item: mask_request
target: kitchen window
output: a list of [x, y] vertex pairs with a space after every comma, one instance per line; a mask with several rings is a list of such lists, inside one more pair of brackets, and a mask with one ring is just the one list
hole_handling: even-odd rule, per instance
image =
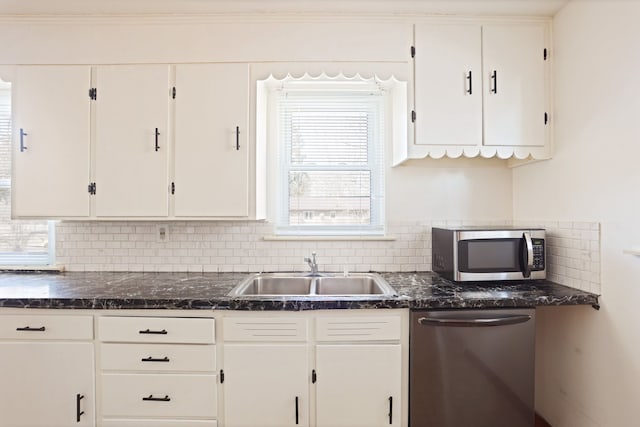
[[275, 229], [277, 235], [384, 235], [384, 155], [386, 90], [376, 79], [284, 79], [271, 92], [272, 123], [274, 130], [269, 146], [276, 145], [277, 161], [270, 163], [277, 168], [276, 178], [277, 205], [275, 209]]
[[11, 135], [11, 84], [0, 80], [0, 265], [22, 266], [27, 265], [52, 265], [54, 260], [54, 232], [55, 226], [53, 221], [11, 220], [11, 156], [12, 152]]

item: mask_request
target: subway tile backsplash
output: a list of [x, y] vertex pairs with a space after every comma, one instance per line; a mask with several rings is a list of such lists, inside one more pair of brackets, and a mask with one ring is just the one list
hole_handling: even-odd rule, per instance
[[[270, 240], [273, 230], [272, 224], [260, 222], [59, 222], [56, 228], [56, 263], [71, 271], [208, 272], [300, 271], [308, 268], [302, 259], [313, 251], [317, 253], [320, 269], [327, 271], [431, 271], [431, 226], [495, 225], [512, 225], [511, 221], [449, 221], [435, 220], [412, 223], [393, 223], [388, 225], [387, 232], [392, 240]], [[548, 231], [548, 265], [550, 279], [562, 284], [596, 293], [600, 293], [600, 253], [599, 224], [586, 222], [564, 222], [518, 221], [515, 225], [532, 225], [545, 227]], [[160, 237], [161, 226], [168, 230], [164, 242]]]

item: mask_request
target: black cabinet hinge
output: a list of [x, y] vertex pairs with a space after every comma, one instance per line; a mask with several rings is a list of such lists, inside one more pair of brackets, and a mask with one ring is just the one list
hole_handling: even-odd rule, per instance
[[97, 88], [90, 88], [89, 91], [89, 95], [91, 100], [97, 100]]
[[175, 193], [175, 184], [173, 181], [171, 184], [171, 190], [170, 190], [172, 195], [176, 194]]
[[544, 114], [544, 124], [547, 125], [548, 123], [548, 114], [546, 111]]
[[415, 46], [411, 46], [411, 57], [414, 58], [415, 58], [415, 54], [416, 52]]
[[96, 184], [95, 182], [88, 184], [88, 191], [90, 195], [95, 195], [96, 193]]
[[548, 53], [547, 48], [544, 48], [543, 53], [543, 57], [545, 61], [546, 61], [548, 57]]
[[416, 114], [415, 110], [412, 110], [411, 115], [411, 119], [412, 123], [415, 123], [416, 119]]
[[175, 99], [176, 97], [176, 89], [175, 85], [172, 89], [172, 99]]
[[224, 383], [225, 377], [224, 371], [222, 370], [220, 370], [220, 382], [221, 384]]

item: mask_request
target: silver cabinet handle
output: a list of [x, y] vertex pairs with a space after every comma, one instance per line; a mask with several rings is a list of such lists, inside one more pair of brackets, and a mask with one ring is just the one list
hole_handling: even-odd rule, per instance
[[29, 135], [23, 130], [25, 129], [21, 128], [20, 129], [20, 151], [23, 152], [25, 151], [23, 150], [27, 150], [27, 148], [24, 144], [24, 137]]
[[445, 318], [423, 317], [419, 318], [417, 322], [421, 325], [430, 326], [470, 327], [484, 327], [499, 326], [512, 325], [526, 322], [532, 319], [530, 315], [508, 315], [504, 316], [491, 318], [473, 318], [469, 319], [463, 318]]
[[527, 257], [523, 273], [523, 276], [527, 278], [530, 277], [533, 266], [534, 257], [533, 252], [533, 245], [529, 231], [523, 233], [523, 238], [525, 242], [527, 253]]

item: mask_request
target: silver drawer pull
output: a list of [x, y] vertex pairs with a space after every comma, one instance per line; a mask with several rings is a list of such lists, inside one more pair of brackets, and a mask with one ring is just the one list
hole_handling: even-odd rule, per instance
[[153, 397], [153, 395], [149, 395], [148, 397], [143, 397], [142, 400], [145, 401], [155, 401], [168, 402], [171, 400], [168, 395], [166, 395], [163, 397]]

